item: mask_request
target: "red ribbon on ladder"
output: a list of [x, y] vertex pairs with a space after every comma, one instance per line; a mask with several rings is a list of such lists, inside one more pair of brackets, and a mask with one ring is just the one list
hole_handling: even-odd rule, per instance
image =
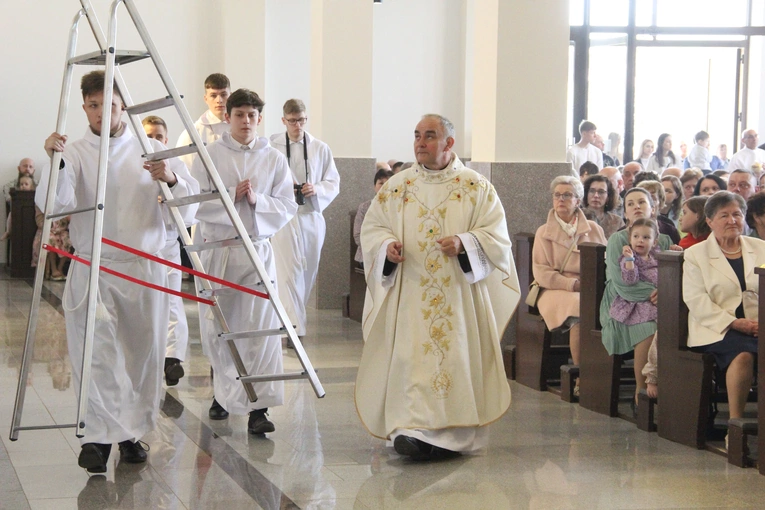
[[[207, 274], [183, 266], [130, 247], [103, 237], [102, 242], [107, 245], [181, 271], [233, 289], [265, 299], [269, 299], [269, 295]], [[216, 306], [213, 301], [190, 294], [177, 291], [143, 281], [102, 266], [99, 269], [104, 272], [142, 286], [212, 306]], [[60, 256], [66, 257], [89, 266], [89, 261], [65, 251], [47, 244], [42, 244], [45, 250], [56, 253]]]

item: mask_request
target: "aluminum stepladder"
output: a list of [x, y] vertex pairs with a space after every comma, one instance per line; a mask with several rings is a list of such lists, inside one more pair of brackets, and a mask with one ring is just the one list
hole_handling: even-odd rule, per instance
[[[267, 273], [197, 130], [132, 0], [114, 0], [111, 6], [108, 42], [104, 38], [103, 32], [89, 0], [80, 0], [81, 8], [75, 16], [71, 28], [55, 132], [65, 133], [68, 102], [74, 65], [106, 65], [96, 203], [91, 207], [84, 207], [56, 214], [48, 214], [55, 201], [58, 173], [63, 153], [53, 152], [45, 209], [45, 218], [41, 239], [49, 239], [51, 222], [60, 217], [93, 211], [95, 216], [87, 300], [87, 314], [76, 424], [21, 426], [27, 379], [31, 365], [45, 269], [46, 250], [40, 250], [12, 420], [10, 439], [16, 441], [21, 430], [75, 428], [77, 437], [84, 437], [96, 316], [96, 310], [104, 213], [107, 169], [113, 84], [118, 85], [132, 127], [141, 144], [147, 160], [156, 161], [194, 153], [198, 154], [215, 189], [199, 195], [175, 199], [166, 183], [158, 181], [165, 206], [169, 207], [171, 215], [196, 271], [205, 273], [197, 251], [228, 246], [243, 246], [282, 325], [279, 329], [231, 332], [216, 297], [231, 289], [213, 289], [207, 280], [197, 278], [201, 286], [198, 293], [216, 303], [211, 308], [219, 329], [218, 340], [227, 342], [241, 382], [250, 401], [254, 403], [257, 399], [252, 383], [267, 381], [308, 379], [319, 399], [326, 394]], [[293, 345], [304, 371], [269, 375], [249, 375], [233, 340], [286, 335]], [[220, 199], [238, 235], [229, 240], [193, 245], [178, 207], [210, 200]], [[193, 144], [155, 153], [143, 129], [140, 114], [174, 105]], [[134, 105], [118, 66], [145, 59], [151, 59], [169, 95], [163, 98]], [[124, 5], [145, 46], [145, 51], [116, 50], [117, 16], [120, 4]], [[87, 20], [101, 51], [75, 56], [79, 25], [83, 17]]]

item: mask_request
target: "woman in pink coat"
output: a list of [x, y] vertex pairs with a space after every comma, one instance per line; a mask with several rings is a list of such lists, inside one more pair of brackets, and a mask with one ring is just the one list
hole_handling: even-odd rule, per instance
[[[549, 212], [547, 222], [536, 231], [533, 249], [533, 275], [543, 290], [536, 305], [549, 330], [569, 330], [569, 343], [574, 364], [579, 364], [580, 266], [580, 255], [578, 247], [574, 247], [564, 269], [559, 271], [573, 242], [577, 245], [586, 242], [600, 243], [606, 245], [607, 241], [602, 228], [593, 221], [588, 221], [579, 207], [584, 193], [583, 186], [579, 179], [568, 176], [558, 176], [551, 183], [553, 207]], [[573, 393], [578, 394], [578, 379]]]

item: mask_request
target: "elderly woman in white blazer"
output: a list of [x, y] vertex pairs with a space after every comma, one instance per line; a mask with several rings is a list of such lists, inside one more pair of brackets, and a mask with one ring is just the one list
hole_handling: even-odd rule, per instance
[[757, 352], [759, 280], [753, 269], [765, 262], [765, 241], [743, 236], [747, 205], [741, 196], [726, 191], [720, 191], [710, 197], [705, 206], [705, 214], [712, 233], [707, 240], [690, 247], [684, 254], [683, 296], [689, 310], [689, 331], [688, 346], [697, 351], [713, 354], [720, 369], [725, 370], [731, 419], [742, 417], [753, 375], [754, 360]]

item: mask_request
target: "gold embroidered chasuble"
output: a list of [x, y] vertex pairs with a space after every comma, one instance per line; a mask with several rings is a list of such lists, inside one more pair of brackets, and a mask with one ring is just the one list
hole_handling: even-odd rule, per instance
[[[368, 287], [363, 322], [365, 344], [358, 372], [355, 396], [357, 410], [364, 426], [375, 436], [386, 439], [395, 429], [437, 429], [482, 426], [498, 419], [508, 409], [511, 398], [502, 360], [500, 341], [503, 332], [518, 303], [520, 294], [503, 207], [492, 185], [478, 173], [465, 167], [455, 155], [449, 167], [441, 171], [428, 171], [418, 164], [390, 178], [373, 200], [362, 226], [361, 239]], [[471, 285], [457, 258], [442, 254], [437, 239], [459, 234], [469, 253], [475, 276], [486, 276]], [[387, 279], [381, 275], [385, 248], [390, 241], [401, 241], [405, 259]]]

